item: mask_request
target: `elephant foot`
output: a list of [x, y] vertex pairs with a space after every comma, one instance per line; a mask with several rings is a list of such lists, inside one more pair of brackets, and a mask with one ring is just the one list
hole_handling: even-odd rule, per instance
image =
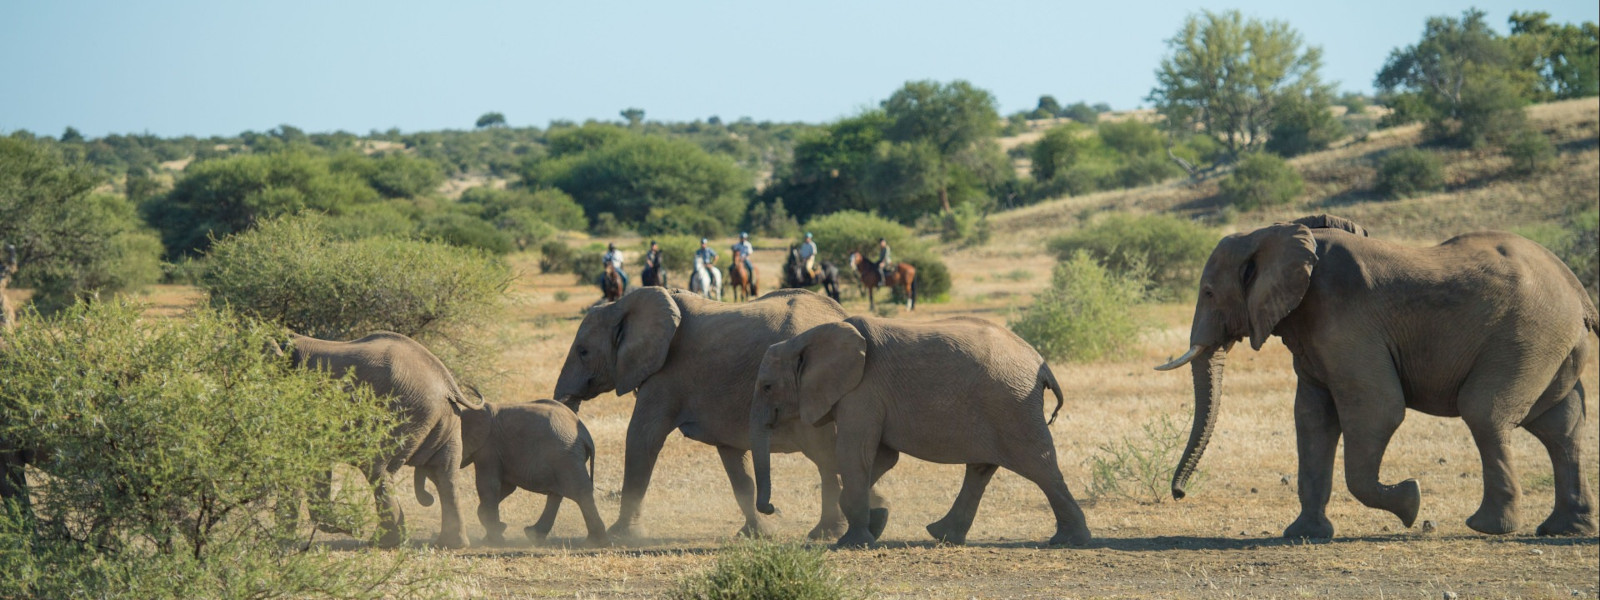
[[330, 534], [349, 535], [351, 533], [350, 530], [327, 523], [319, 522], [316, 525], [317, 531]]
[[1091, 541], [1092, 537], [1091, 533], [1085, 528], [1080, 530], [1070, 531], [1059, 531], [1048, 541], [1048, 545], [1052, 547], [1060, 547], [1064, 546], [1081, 547], [1086, 545]]
[[460, 530], [450, 532], [441, 532], [435, 541], [434, 545], [441, 548], [452, 549], [464, 549], [470, 547], [470, 544], [465, 536]]
[[958, 527], [949, 522], [949, 516], [926, 526], [926, 530], [934, 539], [947, 544], [964, 545], [968, 527]]
[[610, 538], [622, 540], [634, 540], [643, 538], [645, 534], [642, 527], [621, 521], [615, 523], [607, 530]]
[[529, 540], [535, 544], [543, 544], [547, 539], [550, 532], [551, 528], [547, 527], [542, 528], [536, 525], [523, 528], [525, 535]]
[[875, 540], [881, 536], [887, 525], [889, 514], [889, 508], [885, 507], [873, 508], [869, 510], [869, 520], [868, 529], [874, 539]]
[[1282, 537], [1292, 539], [1331, 539], [1334, 534], [1334, 528], [1330, 520], [1324, 515], [1309, 516], [1303, 513], [1292, 524], [1285, 529]]
[[748, 538], [768, 538], [773, 537], [775, 533], [771, 528], [760, 520], [747, 522], [737, 533], [738, 536]]
[[876, 540], [869, 532], [856, 529], [851, 529], [834, 544], [834, 548], [864, 548], [872, 544]]
[[1513, 506], [1494, 508], [1486, 504], [1478, 509], [1466, 522], [1467, 526], [1477, 532], [1494, 535], [1507, 534], [1516, 531], [1520, 525]]
[[389, 549], [397, 547], [405, 541], [406, 537], [405, 533], [399, 529], [391, 528], [386, 529], [377, 542], [377, 547], [385, 549]]
[[1396, 490], [1401, 494], [1398, 507], [1390, 509], [1402, 522], [1405, 527], [1409, 528], [1413, 526], [1420, 509], [1420, 487], [1416, 479], [1407, 479], [1396, 486]]
[[1565, 511], [1558, 511], [1552, 514], [1542, 523], [1538, 526], [1536, 533], [1541, 536], [1594, 536], [1597, 530], [1595, 512], [1591, 509], [1585, 512]]
[[609, 547], [611, 543], [610, 537], [603, 533], [589, 536], [585, 539], [584, 546], [590, 548], [600, 548]]
[[841, 520], [836, 522], [819, 522], [807, 535], [807, 539], [814, 540], [835, 539], [843, 535], [847, 528], [846, 523]]

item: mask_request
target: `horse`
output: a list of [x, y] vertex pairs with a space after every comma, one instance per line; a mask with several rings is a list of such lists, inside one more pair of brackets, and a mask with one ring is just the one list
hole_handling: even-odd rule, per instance
[[612, 263], [607, 262], [605, 266], [605, 273], [600, 277], [599, 285], [603, 294], [603, 302], [611, 302], [617, 300], [625, 291], [623, 282], [621, 276]]
[[804, 288], [820, 285], [825, 293], [835, 301], [839, 301], [838, 270], [831, 262], [817, 261], [820, 273], [818, 277], [812, 277], [810, 273], [806, 273], [803, 262], [799, 258], [797, 250], [791, 247], [788, 260], [785, 264], [784, 273], [783, 288]]
[[903, 262], [897, 263], [886, 275], [887, 281], [880, 281], [876, 265], [862, 259], [861, 252], [855, 251], [850, 254], [849, 263], [857, 272], [869, 298], [869, 309], [875, 310], [874, 292], [876, 287], [882, 285], [891, 289], [899, 289], [908, 299], [907, 310], [915, 310], [916, 298], [916, 269], [910, 264]]
[[696, 265], [696, 269], [690, 280], [690, 291], [709, 299], [721, 300], [722, 278], [721, 272], [713, 265], [708, 265], [701, 263]]
[[664, 288], [668, 287], [666, 270], [662, 267], [645, 267], [641, 273], [641, 286], [655, 286]]
[[758, 295], [756, 280], [756, 270], [752, 264], [750, 273], [746, 273], [744, 261], [735, 256], [730, 267], [728, 277], [728, 283], [732, 287], [734, 301], [746, 301]]

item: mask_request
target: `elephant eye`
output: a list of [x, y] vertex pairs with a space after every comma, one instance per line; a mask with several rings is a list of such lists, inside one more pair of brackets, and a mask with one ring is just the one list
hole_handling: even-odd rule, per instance
[[763, 384], [762, 388], [764, 392], [770, 392], [772, 388], [771, 384]]
[[581, 347], [578, 349], [578, 353], [581, 358], [586, 358], [590, 352], [585, 348]]

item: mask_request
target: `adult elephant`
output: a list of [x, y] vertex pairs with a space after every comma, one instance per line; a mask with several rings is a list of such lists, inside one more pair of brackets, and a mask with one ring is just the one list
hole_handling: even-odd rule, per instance
[[1330, 538], [1335, 530], [1326, 515], [1337, 441], [1344, 436], [1346, 484], [1362, 504], [1390, 511], [1409, 527], [1417, 516], [1421, 496], [1415, 479], [1388, 486], [1379, 481], [1380, 464], [1389, 441], [1408, 408], [1436, 416], [1459, 417], [1468, 425], [1482, 458], [1484, 487], [1482, 503], [1466, 524], [1482, 533], [1501, 534], [1517, 530], [1519, 487], [1508, 457], [1507, 435], [1519, 425], [1545, 444], [1554, 466], [1555, 509], [1536, 531], [1542, 535], [1595, 534], [1594, 497], [1582, 472], [1581, 435], [1585, 433], [1584, 392], [1577, 379], [1591, 356], [1588, 337], [1600, 321], [1593, 304], [1572, 272], [1549, 251], [1521, 237], [1499, 231], [1460, 235], [1431, 248], [1412, 248], [1369, 238], [1359, 226], [1337, 217], [1311, 217], [1227, 237], [1218, 244], [1203, 270], [1188, 353], [1158, 369], [1171, 369], [1192, 361], [1195, 401], [1194, 427], [1172, 482], [1173, 497], [1181, 499], [1214, 427], [1226, 354], [1237, 340], [1248, 337], [1254, 350], [1277, 334], [1293, 354], [1298, 383], [1295, 406], [1301, 515], [1283, 532], [1286, 537]]
[[[725, 304], [687, 292], [643, 287], [613, 303], [591, 311], [579, 326], [556, 384], [554, 396], [576, 410], [581, 402], [605, 392], [635, 393], [635, 403], [626, 437], [625, 464], [620, 513], [609, 532], [616, 537], [638, 537], [644, 497], [665, 438], [675, 428], [688, 438], [716, 447], [746, 522], [739, 533], [758, 536], [769, 531], [755, 509], [753, 476], [748, 452], [751, 394], [762, 355], [770, 346], [819, 324], [842, 321], [847, 315], [836, 302], [804, 290], [778, 290], [749, 303]], [[801, 452], [816, 465], [821, 481], [821, 517], [809, 536], [814, 539], [838, 535], [845, 527], [838, 505], [839, 486], [833, 427], [798, 424], [772, 432], [772, 451]], [[885, 508], [876, 515], [880, 523], [888, 517]], [[878, 497], [873, 505], [882, 509], [885, 503]]]
[[[766, 350], [755, 389], [749, 425], [757, 473], [759, 511], [771, 513], [770, 432], [797, 423], [835, 423], [843, 487], [841, 504], [850, 526], [837, 545], [856, 548], [875, 541], [882, 530], [871, 531], [868, 495], [873, 485], [905, 453], [931, 462], [968, 465], [961, 490], [947, 515], [926, 528], [936, 540], [963, 544], [985, 488], [998, 467], [1010, 469], [1041, 487], [1057, 519], [1051, 545], [1084, 545], [1091, 537], [1081, 510], [1069, 492], [1056, 461], [1055, 445], [1048, 427], [1064, 404], [1061, 387], [1039, 352], [1006, 328], [969, 316], [917, 323], [857, 316], [838, 323], [823, 324]], [[1043, 404], [1047, 394], [1054, 394], [1055, 410], [1046, 421]]]
[[435, 544], [451, 549], [469, 546], [462, 529], [462, 514], [458, 501], [459, 471], [489, 436], [488, 417], [481, 398], [473, 399], [464, 394], [447, 368], [426, 348], [406, 336], [390, 332], [376, 332], [351, 342], [329, 341], [291, 333], [288, 352], [296, 366], [324, 370], [337, 379], [353, 371], [356, 382], [371, 387], [376, 395], [390, 399], [390, 407], [400, 417], [391, 434], [397, 442], [389, 453], [368, 465], [358, 465], [373, 485], [382, 533], [379, 544], [391, 548], [404, 540], [404, 516], [394, 493], [393, 475], [403, 466], [414, 466], [419, 493], [423, 478], [433, 479], [442, 503], [441, 530]]

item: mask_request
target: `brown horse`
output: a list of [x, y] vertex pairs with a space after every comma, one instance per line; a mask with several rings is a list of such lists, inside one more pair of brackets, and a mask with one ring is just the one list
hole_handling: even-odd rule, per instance
[[869, 298], [869, 309], [875, 310], [875, 288], [881, 286], [900, 290], [908, 300], [907, 310], [914, 310], [916, 302], [916, 269], [908, 263], [902, 262], [896, 264], [886, 275], [887, 281], [880, 281], [878, 271], [875, 264], [864, 260], [860, 252], [856, 251], [849, 256], [849, 263], [857, 272]]
[[619, 272], [615, 268], [613, 264], [608, 261], [605, 266], [605, 271], [600, 280], [600, 285], [603, 295], [603, 302], [612, 302], [618, 299], [624, 292], [624, 284]]
[[734, 301], [746, 301], [758, 295], [755, 270], [752, 264], [750, 273], [746, 273], [744, 261], [735, 256], [729, 268], [728, 281], [733, 290]]

